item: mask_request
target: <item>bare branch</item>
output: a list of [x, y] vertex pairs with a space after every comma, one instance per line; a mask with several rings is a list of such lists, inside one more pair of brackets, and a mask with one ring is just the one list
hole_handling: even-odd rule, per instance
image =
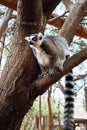
[[74, 79], [74, 81], [80, 80], [86, 77], [87, 75], [87, 74], [83, 74], [85, 75], [81, 75]]
[[64, 71], [62, 72], [57, 69], [56, 70], [54, 77], [50, 77], [49, 75], [44, 76], [42, 79], [38, 79], [35, 81], [33, 83], [31, 87], [31, 96], [36, 98], [37, 96], [43, 94], [49, 87], [50, 86], [54, 83], [56, 82], [67, 73], [73, 68], [79, 64], [86, 59], [87, 59], [87, 48], [84, 49], [78, 53], [72, 56], [71, 58], [67, 59], [67, 60], [64, 65]]
[[[54, 22], [55, 24], [56, 20], [61, 19], [63, 18], [64, 20], [63, 16], [64, 18], [65, 16], [68, 12], [67, 9], [63, 14], [59, 16], [60, 15], [55, 14], [51, 14], [50, 19], [49, 18], [47, 22], [50, 24], [52, 22]], [[55, 25], [54, 24], [54, 26], [55, 26]]]
[[[76, 33], [78, 26], [82, 19], [84, 15], [84, 11], [87, 7], [87, 1], [82, 4], [74, 5], [71, 11], [70, 12], [70, 13], [63, 25], [59, 33], [60, 33], [60, 35], [64, 36], [68, 41], [69, 45], [70, 44], [73, 38], [73, 37]], [[66, 30], [68, 31], [65, 31]]]
[[10, 9], [8, 9], [6, 15], [6, 16], [0, 28], [0, 37], [1, 37], [7, 28], [9, 20], [11, 19], [12, 10]]
[[[60, 17], [55, 14], [52, 14], [51, 16], [52, 18], [47, 21], [48, 23], [49, 24], [58, 28], [61, 29], [62, 25], [64, 24], [65, 20], [63, 17]], [[87, 28], [83, 25], [79, 24], [75, 35], [76, 35], [83, 38], [87, 39]]]
[[9, 0], [11, 1], [7, 0], [0, 0], [0, 4], [1, 4], [11, 9], [16, 10], [17, 8], [17, 0], [11, 0], [13, 1]]
[[[39, 95], [45, 92], [49, 87], [51, 85], [57, 81], [64, 75], [67, 73], [74, 67], [86, 59], [87, 59], [87, 48], [72, 57], [65, 62], [64, 66], [64, 70], [62, 73], [58, 68], [54, 68], [55, 72], [55, 73], [54, 77], [50, 77], [49, 75], [44, 76], [42, 79], [38, 79], [36, 80], [37, 77], [40, 72], [40, 70], [39, 66], [36, 61], [31, 50], [28, 45], [24, 39], [21, 43], [19, 40], [23, 38], [26, 34], [27, 35], [40, 31], [43, 26], [43, 31], [45, 26], [42, 24], [45, 22], [43, 22], [41, 17], [43, 16], [43, 9], [41, 3], [37, 3], [42, 1], [40, 0], [18, 0], [18, 8], [17, 27], [15, 33], [14, 39], [18, 40], [14, 40], [9, 53], [8, 58], [3, 71], [0, 81], [0, 126], [3, 130], [10, 129], [19, 129], [22, 121], [25, 114], [32, 105], [35, 98]], [[66, 37], [68, 41], [70, 41], [74, 35], [75, 30], [74, 30], [73, 34], [68, 36], [68, 34], [73, 30], [73, 26], [72, 29], [68, 29], [67, 31], [65, 27], [66, 34], [62, 33], [60, 33]], [[76, 21], [79, 24], [80, 21], [83, 16], [84, 10], [84, 6], [80, 6], [82, 10], [79, 12], [83, 14], [76, 18], [78, 18], [79, 19], [74, 19], [74, 22], [70, 21], [73, 25]], [[78, 14], [77, 12], [79, 11], [78, 7], [73, 10], [73, 16]], [[34, 26], [37, 22], [38, 26]], [[25, 25], [23, 25], [23, 22], [25, 22]], [[74, 25], [77, 26], [77, 24]], [[34, 17], [31, 16], [36, 16]], [[8, 117], [13, 117], [11, 118]]]
[[56, 85], [55, 83], [55, 86], [60, 89], [63, 94], [64, 94], [64, 88], [62, 84], [61, 84], [59, 80]]
[[[4, 48], [4, 42], [5, 38], [3, 37], [0, 42], [0, 65], [1, 67], [2, 56]], [[0, 76], [1, 76], [1, 75], [0, 74]]]

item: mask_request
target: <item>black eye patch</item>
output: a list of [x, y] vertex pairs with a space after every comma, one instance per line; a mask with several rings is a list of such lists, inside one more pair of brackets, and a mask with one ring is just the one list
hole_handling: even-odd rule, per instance
[[36, 42], [37, 41], [37, 37], [33, 37], [32, 40]]
[[42, 36], [41, 37], [40, 35], [39, 40], [42, 40]]

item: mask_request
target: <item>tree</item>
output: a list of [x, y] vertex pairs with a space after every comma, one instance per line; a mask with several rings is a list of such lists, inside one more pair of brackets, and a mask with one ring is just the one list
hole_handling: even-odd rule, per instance
[[50, 100], [52, 89], [52, 85], [48, 90], [48, 99], [47, 97], [48, 105], [48, 130], [51, 130], [52, 126], [52, 109], [51, 106], [52, 108], [51, 103], [51, 98]]
[[[40, 73], [40, 69], [36, 61], [30, 48], [27, 43], [24, 39], [24, 37], [29, 35], [33, 33], [42, 32], [44, 32], [45, 27], [47, 20], [56, 6], [58, 5], [61, 0], [42, 0], [18, 0], [17, 7], [17, 22], [14, 37], [7, 61], [1, 78], [0, 81], [0, 130], [19, 130], [24, 116], [28, 110], [29, 110], [37, 96], [38, 96], [44, 93], [49, 87], [51, 85], [57, 81], [74, 67], [76, 66], [87, 58], [87, 48], [85, 48], [78, 53], [73, 56], [65, 62], [64, 67], [64, 71], [60, 73], [59, 69], [55, 68], [56, 70], [54, 77], [49, 77], [51, 76], [47, 75], [40, 79], [37, 78], [39, 73]], [[67, 1], [68, 7], [70, 7], [70, 13], [63, 25], [59, 34], [63, 36], [68, 40], [69, 44], [70, 44], [75, 34], [78, 27], [78, 25], [81, 21], [83, 17], [85, 12], [83, 11], [87, 9], [87, 1], [83, 1], [83, 3], [74, 5], [73, 4], [71, 8], [71, 5], [68, 0]], [[2, 4], [6, 5], [6, 1], [1, 0]]]
[[3, 10], [2, 8], [1, 13], [0, 18], [3, 14], [5, 18], [4, 18], [3, 22], [0, 27], [0, 67], [1, 65], [2, 57], [4, 48], [6, 47], [5, 42], [6, 36], [10, 29], [10, 33], [11, 31], [12, 30], [14, 29], [14, 25], [10, 27], [8, 27], [8, 24], [11, 19], [15, 17], [14, 16], [12, 13], [13, 11], [10, 9], [6, 9], [6, 11], [2, 11]]

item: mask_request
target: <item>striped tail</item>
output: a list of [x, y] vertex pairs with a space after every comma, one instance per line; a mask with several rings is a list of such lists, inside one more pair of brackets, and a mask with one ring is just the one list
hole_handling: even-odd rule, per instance
[[66, 82], [65, 85], [66, 89], [65, 87], [65, 106], [64, 110], [65, 108], [64, 113], [64, 125], [63, 130], [74, 130], [74, 116], [73, 118], [74, 114], [74, 91], [73, 78], [73, 74], [71, 70], [66, 76], [65, 81]]

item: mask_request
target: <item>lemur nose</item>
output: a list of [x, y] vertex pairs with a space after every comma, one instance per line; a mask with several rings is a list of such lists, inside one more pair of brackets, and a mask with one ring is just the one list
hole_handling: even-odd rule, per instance
[[33, 41], [28, 42], [31, 44], [29, 45], [33, 45], [34, 44]]

